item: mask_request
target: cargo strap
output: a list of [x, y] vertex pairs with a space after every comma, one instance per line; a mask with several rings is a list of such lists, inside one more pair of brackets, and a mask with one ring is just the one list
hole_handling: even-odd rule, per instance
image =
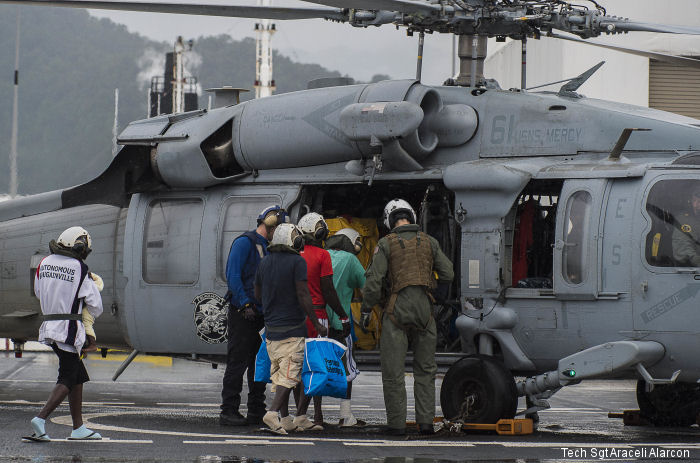
[[42, 321], [56, 321], [69, 320], [73, 320], [82, 321], [82, 314], [50, 314], [41, 316]]

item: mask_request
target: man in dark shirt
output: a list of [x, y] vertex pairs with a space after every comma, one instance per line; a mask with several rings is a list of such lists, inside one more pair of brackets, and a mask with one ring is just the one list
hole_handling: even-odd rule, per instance
[[[254, 382], [255, 357], [261, 342], [259, 332], [263, 327], [262, 315], [254, 294], [253, 282], [258, 265], [267, 252], [268, 241], [272, 236], [275, 227], [285, 220], [285, 212], [278, 204], [262, 210], [257, 219], [257, 228], [240, 235], [232, 243], [227, 262], [226, 271], [227, 282], [231, 295], [228, 318], [227, 362], [223, 380], [221, 412], [219, 421], [221, 425], [234, 426], [249, 424], [259, 424], [265, 411], [265, 383]], [[240, 414], [239, 409], [244, 375], [247, 371], [248, 385], [247, 418]]]
[[289, 431], [311, 429], [314, 425], [306, 416], [308, 401], [303, 395], [298, 403], [296, 419], [292, 420], [288, 412], [289, 397], [292, 390], [300, 384], [303, 363], [306, 328], [305, 318], [308, 316], [316, 330], [323, 335], [327, 335], [327, 329], [320, 324], [315, 314], [307, 284], [307, 275], [306, 262], [299, 254], [299, 250], [303, 248], [303, 238], [301, 232], [295, 225], [286, 223], [277, 227], [268, 250], [269, 254], [261, 261], [255, 276], [255, 297], [261, 301], [265, 325], [267, 349], [271, 362], [271, 379], [275, 387], [275, 396], [271, 405], [263, 418], [263, 422], [274, 432], [285, 434]]

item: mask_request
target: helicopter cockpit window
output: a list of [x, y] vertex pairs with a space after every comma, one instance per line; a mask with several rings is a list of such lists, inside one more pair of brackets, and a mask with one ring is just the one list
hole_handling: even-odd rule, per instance
[[700, 267], [700, 180], [673, 179], [660, 181], [653, 185], [647, 199], [646, 210], [651, 220], [651, 227], [646, 239], [645, 253], [648, 264], [659, 267]]
[[162, 284], [193, 284], [199, 279], [199, 248], [204, 204], [200, 199], [165, 199], [153, 201], [149, 206], [146, 218], [143, 253], [143, 280], [149, 283]]
[[280, 198], [276, 196], [268, 197], [249, 197], [232, 197], [227, 199], [222, 210], [223, 215], [221, 231], [219, 238], [219, 249], [217, 255], [217, 274], [222, 281], [226, 281], [225, 269], [231, 245], [234, 239], [247, 231], [257, 228], [257, 218], [261, 210], [268, 205], [276, 204], [280, 204]]
[[592, 201], [591, 195], [586, 191], [578, 191], [570, 196], [567, 202], [563, 237], [564, 247], [562, 251], [562, 273], [566, 281], [571, 284], [579, 284], [583, 282], [587, 269], [587, 256], [586, 247], [587, 239], [589, 235], [588, 224]]

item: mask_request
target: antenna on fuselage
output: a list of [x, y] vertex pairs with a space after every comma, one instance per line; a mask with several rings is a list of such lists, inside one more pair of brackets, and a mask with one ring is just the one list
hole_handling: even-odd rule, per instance
[[583, 73], [578, 76], [574, 78], [569, 80], [566, 84], [561, 87], [558, 93], [559, 96], [578, 98], [580, 97], [576, 92], [597, 70], [605, 64], [605, 61], [602, 61], [597, 64]]

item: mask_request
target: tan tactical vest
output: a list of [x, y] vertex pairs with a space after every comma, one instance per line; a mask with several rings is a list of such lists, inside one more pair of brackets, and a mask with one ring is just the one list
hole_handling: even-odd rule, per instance
[[433, 288], [435, 284], [433, 276], [433, 255], [429, 236], [422, 232], [418, 232], [414, 238], [408, 240], [401, 238], [397, 233], [392, 233], [386, 236], [389, 246], [390, 253], [389, 264], [389, 280], [391, 293], [385, 310], [395, 324], [401, 328], [405, 328], [398, 323], [393, 314], [395, 304], [399, 291], [408, 286], [423, 286], [429, 294], [428, 290]]

